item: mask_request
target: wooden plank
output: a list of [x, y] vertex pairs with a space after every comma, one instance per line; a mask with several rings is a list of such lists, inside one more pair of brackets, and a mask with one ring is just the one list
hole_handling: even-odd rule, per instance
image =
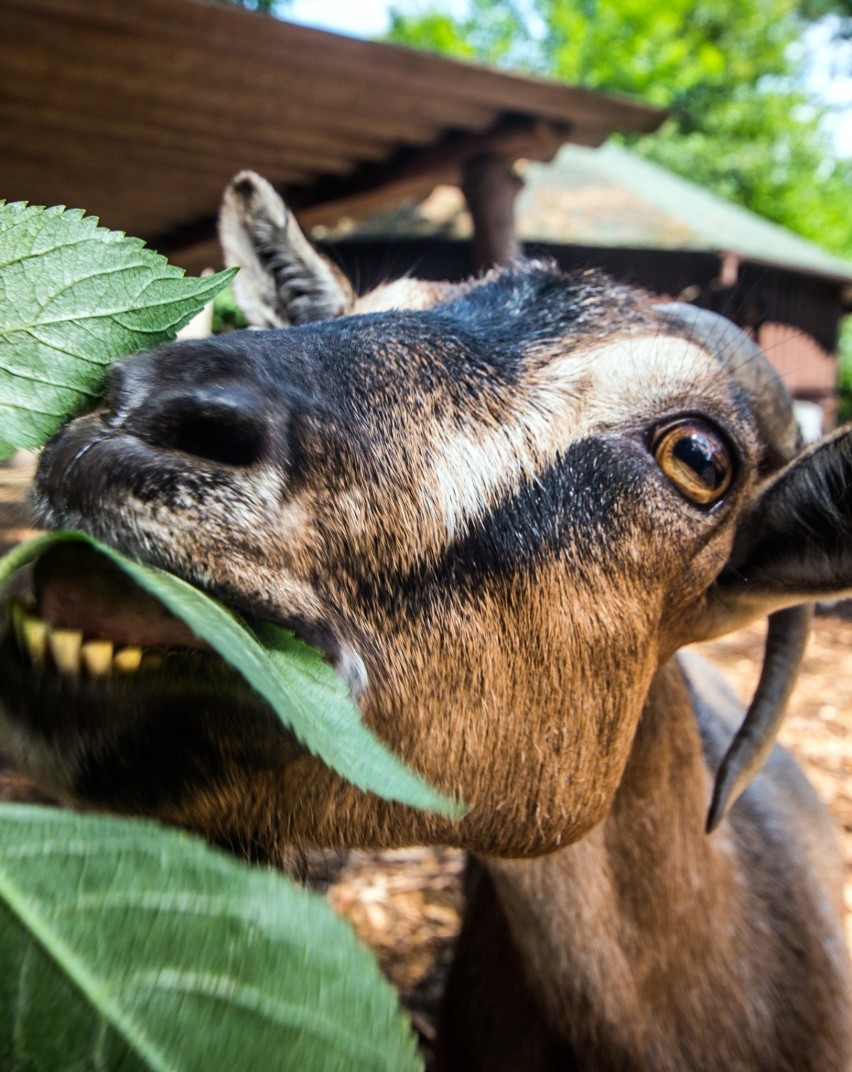
[[105, 226], [144, 238], [147, 234], [171, 230], [180, 225], [183, 220], [197, 213], [199, 203], [209, 205], [212, 211], [218, 205], [224, 183], [213, 184], [208, 191], [199, 191], [197, 184], [180, 186], [175, 182], [160, 181], [154, 184], [128, 176], [118, 176], [107, 161], [98, 161], [89, 166], [79, 165], [76, 173], [56, 176], [55, 157], [49, 153], [40, 155], [34, 151], [27, 159], [18, 159], [14, 168], [4, 165], [0, 166], [3, 192], [8, 200], [24, 200], [36, 204], [62, 204], [85, 209], [87, 213], [98, 216]]
[[122, 129], [95, 116], [82, 116], [76, 113], [64, 117], [61, 112], [0, 102], [0, 142], [7, 151], [25, 158], [28, 152], [40, 146], [52, 149], [54, 157], [62, 160], [64, 171], [72, 170], [78, 162], [88, 162], [95, 153], [107, 157], [116, 175], [131, 171], [157, 181], [167, 175], [199, 181], [224, 176], [225, 180], [241, 168], [252, 167], [256, 170], [290, 174], [293, 182], [299, 176], [348, 174], [357, 162], [349, 158], [316, 150], [294, 150], [291, 154], [284, 145], [276, 152], [243, 145], [233, 140], [206, 139], [204, 135], [167, 138], [154, 127], [129, 125]]
[[95, 87], [82, 71], [73, 73], [63, 69], [55, 79], [33, 79], [24, 62], [16, 71], [14, 61], [7, 63], [6, 56], [2, 62], [4, 94], [0, 104], [6, 113], [37, 129], [41, 120], [72, 124], [80, 131], [90, 130], [99, 138], [124, 135], [170, 145], [179, 144], [185, 151], [218, 155], [233, 142], [256, 159], [262, 156], [277, 160], [302, 153], [312, 160], [310, 168], [315, 169], [321, 159], [350, 165], [352, 160], [383, 160], [396, 146], [396, 142], [338, 129], [331, 133], [311, 127], [288, 125], [283, 132], [281, 123], [248, 124], [244, 118], [230, 113], [206, 117], [154, 100], [141, 100], [139, 95], [119, 86], [110, 94], [109, 108], [105, 108], [103, 90]]
[[[419, 123], [413, 118], [403, 127], [403, 115], [363, 114], [356, 126], [340, 85], [336, 99], [326, 103], [311, 93], [311, 85], [300, 81], [289, 88], [279, 72], [270, 77], [252, 77], [250, 64], [232, 71], [213, 54], [206, 57], [206, 63], [177, 75], [168, 71], [176, 63], [152, 66], [147, 57], [140, 56], [139, 41], [117, 53], [105, 36], [94, 42], [82, 37], [71, 50], [60, 34], [57, 41], [44, 41], [46, 34], [36, 18], [7, 19], [16, 35], [31, 41], [27, 49], [4, 48], [0, 41], [0, 77], [4, 85], [22, 81], [49, 88], [58, 80], [64, 86], [66, 107], [84, 107], [94, 95], [97, 109], [122, 117], [126, 115], [145, 121], [180, 125], [182, 120], [233, 137], [259, 137], [284, 143], [290, 128], [309, 141], [312, 137], [332, 144], [339, 139], [354, 149], [357, 131], [367, 143], [396, 144], [399, 140], [416, 142], [434, 137], [441, 122]], [[155, 41], [146, 46], [149, 52], [158, 49]], [[80, 33], [72, 27], [72, 36]]]
[[[369, 86], [373, 109], [394, 110], [400, 93], [410, 107], [435, 101], [440, 115], [449, 107], [454, 120], [464, 125], [463, 109], [479, 104], [491, 110], [527, 111], [557, 120], [610, 120], [614, 125], [633, 130], [653, 129], [666, 114], [628, 98], [563, 85], [539, 78], [498, 73], [481, 66], [422, 53], [396, 46], [346, 38], [294, 25], [265, 20], [242, 11], [212, 6], [199, 0], [136, 0], [130, 5], [121, 0], [99, 0], [96, 19], [116, 31], [140, 37], [151, 44], [180, 43], [182, 56], [203, 42], [203, 53], [209, 58], [211, 50], [220, 52], [225, 63], [231, 58], [237, 70], [249, 57], [259, 78], [267, 67], [274, 69], [286, 57], [290, 75], [314, 76], [323, 71], [332, 71], [332, 78], [321, 79], [325, 84], [352, 82]], [[52, 17], [93, 18], [88, 0], [6, 0], [10, 4], [48, 13]], [[383, 95], [379, 100], [371, 95], [375, 90]]]
[[[0, 170], [4, 185], [23, 172], [32, 173], [33, 167], [52, 168], [42, 179], [42, 185], [73, 186], [102, 181], [106, 187], [141, 194], [150, 208], [186, 193], [189, 204], [203, 203], [211, 194], [218, 195], [235, 172], [247, 163], [246, 158], [224, 158], [217, 168], [195, 167], [191, 158], [179, 158], [160, 148], [137, 143], [113, 144], [109, 154], [102, 152], [103, 147], [95, 143], [83, 144], [73, 133], [47, 132], [44, 140], [31, 139], [22, 145], [27, 130], [10, 124], [0, 125]], [[291, 182], [303, 175], [308, 184], [316, 178], [316, 173], [279, 167], [269, 173], [288, 175]], [[63, 161], [61, 173], [56, 171], [55, 163], [60, 154]], [[117, 151], [124, 155], [120, 162], [113, 157]], [[15, 153], [14, 163], [9, 159]]]
[[[57, 55], [73, 62], [80, 51], [90, 51], [93, 59], [131, 75], [138, 71], [160, 73], [173, 83], [180, 82], [190, 93], [199, 82], [226, 89], [235, 83], [248, 86], [256, 102], [266, 91], [293, 94], [300, 105], [342, 106], [351, 121], [354, 94], [378, 116], [396, 116], [396, 121], [416, 124], [423, 114], [430, 124], [443, 119], [444, 109], [432, 104], [430, 95], [389, 92], [401, 88], [375, 68], [386, 46], [372, 44], [375, 53], [365, 65], [347, 63], [349, 39], [303, 28], [194, 0], [175, 0], [175, 8], [154, 0], [135, 0], [133, 5], [100, 0], [96, 6], [76, 0], [5, 0], [12, 14], [27, 18], [31, 38], [48, 41]], [[444, 87], [443, 92], [456, 102], [453, 120], [475, 128], [489, 121], [490, 106], [465, 100]], [[296, 40], [288, 41], [289, 30], [301, 31]], [[235, 24], [228, 18], [235, 13], [240, 17]], [[70, 26], [61, 34], [63, 21]]]
[[[16, 9], [17, 0], [7, 0], [13, 7], [4, 17], [4, 39], [24, 43], [14, 50], [43, 68], [47, 62], [54, 71], [82, 71], [85, 79], [105, 92], [116, 85], [144, 100], [157, 100], [176, 109], [242, 117], [247, 130], [265, 115], [310, 126], [313, 114], [317, 123], [349, 131], [362, 123], [368, 132], [398, 141], [430, 139], [444, 125], [447, 117], [425, 95], [402, 97], [373, 76], [351, 81], [340, 76], [329, 56], [306, 66], [298, 56], [260, 48], [258, 54], [242, 54], [235, 42], [220, 50], [208, 39], [206, 22], [187, 40], [177, 40], [171, 25], [144, 24], [130, 36], [117, 37], [114, 27], [74, 13], [64, 26], [61, 17], [46, 22], [35, 6], [50, 0], [38, 0], [24, 10]], [[452, 113], [453, 122], [476, 129], [490, 122], [490, 108], [466, 103], [461, 97]], [[218, 15], [221, 9], [204, 5], [203, 12]], [[102, 103], [109, 108], [109, 96]]]

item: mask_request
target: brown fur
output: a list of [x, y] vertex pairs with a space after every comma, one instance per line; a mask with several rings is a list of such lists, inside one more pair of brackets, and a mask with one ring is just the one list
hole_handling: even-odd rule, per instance
[[[781, 905], [777, 888], [763, 886], [753, 860], [770, 845], [757, 843], [748, 815], [736, 810], [729, 823], [710, 838], [702, 836], [707, 788], [706, 770], [686, 688], [674, 667], [660, 672], [649, 694], [636, 742], [609, 816], [601, 826], [575, 846], [532, 863], [492, 861], [487, 866], [550, 1033], [560, 1037], [559, 1025], [569, 1025], [568, 1048], [580, 1067], [623, 1069], [749, 1069], [846, 1068], [849, 1058], [847, 1030], [835, 1030], [848, 1014], [847, 996], [832, 980], [843, 977], [846, 957], [837, 933], [836, 905], [827, 897], [814, 899], [805, 860], [786, 860], [795, 873]], [[805, 914], [812, 929], [809, 943], [792, 942], [779, 912], [792, 918]], [[797, 957], [806, 958], [810, 991], [800, 1003], [789, 987]], [[791, 1006], [782, 1022], [773, 1023], [769, 995], [786, 994]], [[822, 851], [832, 850], [824, 829]], [[511, 1068], [492, 1062], [482, 1067]]]
[[[80, 527], [262, 616], [289, 622], [324, 648], [354, 692], [366, 723], [425, 778], [471, 806], [459, 823], [364, 794], [298, 747], [263, 706], [225, 675], [179, 689], [169, 677], [93, 691], [57, 725], [41, 694], [22, 679], [0, 697], [0, 736], [43, 784], [70, 798], [174, 821], [249, 854], [280, 862], [318, 847], [384, 847], [433, 842], [461, 846], [477, 856], [457, 965], [449, 985], [441, 1054], [448, 1069], [777, 1070], [847, 1070], [852, 1052], [849, 966], [838, 913], [836, 848], [824, 814], [794, 765], [778, 750], [713, 836], [704, 833], [712, 776], [742, 714], [703, 668], [672, 661], [679, 648], [707, 633], [826, 592], [852, 589], [852, 535], [843, 528], [825, 568], [818, 552], [852, 513], [845, 499], [852, 432], [781, 469], [791, 451], [771, 441], [752, 380], [737, 374], [735, 352], [720, 354], [644, 305], [642, 298], [592, 274], [565, 278], [549, 265], [521, 265], [462, 287], [393, 285], [357, 304], [308, 246], [268, 187], [243, 174], [228, 195], [223, 233], [271, 276], [258, 291], [258, 321], [306, 326], [171, 347], [130, 359], [117, 368], [104, 410], [69, 426], [46, 448], [37, 483], [37, 503], [45, 524]], [[680, 419], [720, 433], [733, 459], [731, 487], [714, 506], [696, 506], [660, 467], [652, 444]], [[48, 605], [61, 608], [79, 564], [57, 568]], [[348, 309], [355, 315], [312, 326], [310, 293], [328, 317]], [[767, 533], [759, 521], [768, 500], [775, 527]], [[261, 257], [256, 249], [256, 215], [264, 217]], [[772, 580], [795, 571], [796, 590]]]

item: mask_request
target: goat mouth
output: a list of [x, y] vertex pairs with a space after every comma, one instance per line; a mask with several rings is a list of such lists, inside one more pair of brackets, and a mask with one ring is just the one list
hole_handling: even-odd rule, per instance
[[151, 596], [141, 590], [116, 567], [85, 545], [53, 547], [36, 564], [33, 575], [33, 594], [28, 598], [11, 597], [6, 607], [10, 636], [19, 656], [37, 670], [62, 675], [70, 679], [101, 679], [124, 675], [145, 674], [161, 670], [169, 663], [181, 658], [201, 667], [213, 662], [222, 663], [205, 642]]
[[235, 771], [279, 769], [304, 755], [304, 749], [267, 704], [232, 667], [163, 606], [87, 545], [70, 544], [53, 546], [32, 568], [32, 593], [10, 597], [6, 605], [7, 624], [0, 634], [0, 751], [4, 762], [31, 777], [43, 790], [62, 799], [140, 814], [156, 814], [166, 800], [170, 807], [196, 790], [237, 777]]
[[81, 677], [100, 679], [115, 675], [143, 674], [163, 670], [168, 661], [192, 659], [194, 665], [203, 666], [202, 656], [221, 661], [208, 650], [193, 645], [175, 646], [156, 642], [140, 645], [101, 635], [91, 630], [53, 624], [39, 614], [35, 605], [13, 597], [7, 602], [7, 622], [18, 656], [29, 661], [33, 669], [61, 674], [73, 679]]

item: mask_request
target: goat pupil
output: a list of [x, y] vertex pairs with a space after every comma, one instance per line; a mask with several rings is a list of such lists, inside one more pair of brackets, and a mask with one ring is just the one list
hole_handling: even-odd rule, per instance
[[725, 481], [726, 471], [716, 463], [715, 458], [718, 448], [707, 436], [697, 432], [679, 440], [674, 447], [674, 456], [684, 465], [693, 471], [708, 490], [715, 490]]

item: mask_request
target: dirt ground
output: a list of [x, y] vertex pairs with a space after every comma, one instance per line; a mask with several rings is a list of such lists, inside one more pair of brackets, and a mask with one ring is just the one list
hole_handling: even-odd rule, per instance
[[[387, 976], [399, 988], [428, 1049], [443, 972], [450, 958], [459, 923], [463, 858], [458, 852], [420, 850], [374, 855], [352, 854], [328, 890], [329, 903], [350, 919], [360, 937], [374, 949]], [[817, 617], [805, 661], [780, 739], [797, 755], [833, 816], [846, 858], [847, 933], [852, 946], [852, 614], [849, 610]], [[759, 669], [764, 627], [757, 624], [733, 636], [702, 646], [703, 653], [723, 669], [745, 703], [750, 698]], [[30, 460], [21, 457], [15, 465], [0, 466], [0, 552], [33, 533], [24, 500], [30, 475]]]

